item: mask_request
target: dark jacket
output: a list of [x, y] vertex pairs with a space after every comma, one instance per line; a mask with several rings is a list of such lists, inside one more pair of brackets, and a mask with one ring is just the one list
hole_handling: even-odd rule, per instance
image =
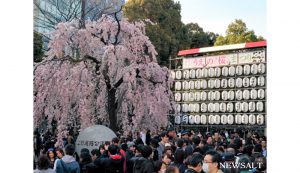
[[56, 169], [56, 173], [80, 173], [80, 167], [78, 163], [75, 159], [74, 157], [67, 155], [65, 156], [61, 159], [60, 158], [57, 162]]
[[189, 168], [187, 169], [186, 170], [184, 173], [198, 173], [194, 170]]
[[133, 173], [155, 173], [155, 168], [154, 163], [151, 159], [147, 159], [143, 157], [141, 157], [137, 159], [136, 158], [135, 163], [133, 169]]
[[185, 164], [183, 163], [172, 163], [171, 166], [175, 166], [179, 168], [180, 173], [184, 173], [187, 168]]
[[112, 155], [108, 157], [104, 158], [97, 158], [94, 162], [95, 165], [98, 166], [99, 170], [102, 170], [99, 172], [108, 173], [122, 173], [123, 171], [123, 167], [124, 157], [119, 154], [115, 154], [117, 155]]
[[126, 172], [128, 173], [132, 173], [133, 166], [134, 162], [133, 163], [132, 158], [136, 157], [135, 156], [134, 154], [131, 150], [127, 150], [129, 151], [126, 151]]

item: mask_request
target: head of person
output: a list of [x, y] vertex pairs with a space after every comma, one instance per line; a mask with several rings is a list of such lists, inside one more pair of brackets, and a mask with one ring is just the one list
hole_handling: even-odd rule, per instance
[[38, 160], [38, 170], [47, 170], [49, 167], [50, 163], [48, 158], [46, 157], [48, 156], [42, 155], [41, 155]]
[[117, 145], [118, 146], [120, 141], [118, 137], [114, 137], [112, 140], [112, 144]]
[[169, 166], [174, 159], [173, 158], [171, 154], [165, 153], [164, 153], [162, 157], [162, 162], [164, 165]]
[[217, 152], [222, 156], [222, 155], [224, 152], [224, 147], [222, 146], [217, 146], [216, 149]]
[[85, 148], [82, 148], [80, 152], [80, 154], [83, 153], [84, 153], [84, 152], [89, 154], [90, 153], [89, 149]]
[[266, 140], [262, 140], [261, 143], [262, 148], [264, 148], [265, 150], [267, 143], [266, 145]]
[[[102, 155], [105, 151], [105, 144], [101, 144], [99, 148], [100, 154]], [[109, 145], [108, 144], [108, 146], [109, 146]]]
[[151, 147], [156, 149], [157, 148], [159, 147], [159, 143], [158, 140], [157, 140], [153, 138], [152, 140], [151, 138], [150, 145]]
[[203, 148], [207, 143], [206, 140], [201, 140], [199, 146], [199, 147]]
[[142, 157], [147, 158], [149, 158], [151, 156], [152, 152], [152, 148], [146, 145], [144, 146], [142, 146], [141, 153]]
[[176, 138], [177, 136], [175, 129], [171, 127], [172, 128], [169, 128], [167, 132], [169, 134], [167, 135], [173, 138]]
[[198, 153], [196, 153], [192, 154], [188, 159], [188, 163], [187, 161], [188, 167], [189, 169], [193, 169], [196, 172], [201, 172], [202, 168], [203, 169], [202, 167], [203, 157], [202, 155]]
[[184, 144], [184, 140], [183, 139], [179, 139], [176, 141], [177, 147], [182, 148]]
[[58, 148], [56, 151], [56, 154], [59, 159], [60, 159], [64, 156], [64, 152], [62, 148]]
[[93, 160], [92, 159], [89, 153], [87, 152], [82, 152], [80, 155], [80, 162], [83, 163], [89, 163]]
[[122, 143], [120, 148], [125, 152], [127, 151], [128, 147], [129, 146], [125, 143]]
[[166, 173], [180, 173], [179, 168], [175, 166], [168, 166], [165, 172]]
[[257, 157], [254, 162], [254, 166], [256, 167], [256, 170], [261, 171], [261, 172], [266, 170], [266, 166], [267, 168], [266, 163], [267, 165], [266, 158], [264, 157]]
[[91, 152], [91, 157], [92, 161], [95, 161], [96, 159], [97, 158], [101, 155], [99, 149], [93, 149]]
[[205, 155], [203, 165], [203, 171], [207, 173], [217, 172], [219, 170], [220, 166], [220, 162], [222, 162], [222, 158], [220, 154], [217, 152], [213, 150], [210, 150], [205, 153]]
[[128, 142], [128, 144], [127, 145], [129, 150], [133, 152], [137, 151], [136, 150], [136, 146], [134, 142]]
[[166, 154], [172, 155], [173, 151], [171, 146], [166, 146], [163, 152], [164, 153], [168, 153]]
[[213, 142], [212, 141], [212, 137], [210, 136], [208, 136], [207, 140], [207, 144], [211, 145]]
[[118, 146], [114, 145], [116, 144], [111, 144], [108, 148], [108, 153], [109, 155], [113, 155], [117, 154], [118, 150]]
[[236, 154], [235, 149], [230, 146], [226, 149], [226, 153], [230, 153], [234, 155]]
[[183, 162], [185, 158], [185, 154], [184, 150], [180, 149], [177, 149], [174, 154], [174, 162], [177, 163], [183, 163]]
[[68, 155], [73, 156], [75, 152], [75, 146], [72, 144], [67, 144], [65, 147], [65, 151], [66, 155]]
[[214, 134], [214, 138], [215, 140], [219, 140], [220, 137], [219, 132], [215, 132]]
[[192, 140], [194, 145], [197, 146], [200, 144], [201, 140], [199, 136], [194, 136]]
[[164, 143], [168, 143], [169, 141], [169, 137], [166, 131], [163, 131], [160, 136], [161, 137], [161, 141]]
[[260, 144], [256, 144], [253, 149], [253, 152], [260, 153], [262, 152], [262, 145]]
[[56, 153], [54, 149], [53, 148], [49, 148], [47, 152], [47, 155], [49, 159], [54, 159], [56, 157]]
[[182, 131], [181, 136], [181, 138], [185, 139], [189, 139], [189, 135], [187, 131]]

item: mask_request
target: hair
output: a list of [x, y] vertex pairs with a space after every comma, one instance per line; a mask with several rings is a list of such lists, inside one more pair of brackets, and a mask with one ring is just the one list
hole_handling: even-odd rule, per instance
[[117, 154], [118, 150], [118, 147], [116, 145], [112, 144], [108, 147], [109, 154], [110, 153], [112, 155], [113, 155]]
[[167, 137], [165, 136], [169, 137], [167, 131], [163, 131], [160, 135], [161, 139], [163, 137]]
[[260, 144], [256, 144], [254, 147], [254, 152], [262, 152], [262, 145]]
[[118, 141], [120, 141], [118, 137], [114, 137], [112, 140], [112, 142], [113, 144], [118, 143], [120, 142]]
[[248, 154], [246, 155], [251, 156], [252, 155], [252, 151], [253, 147], [252, 145], [246, 145], [243, 150], [243, 154]]
[[75, 151], [75, 146], [72, 144], [67, 144], [65, 147], [65, 151], [66, 155], [73, 155]]
[[88, 153], [89, 154], [90, 153], [89, 149], [85, 148], [82, 148], [80, 152], [80, 154], [84, 153]]
[[167, 157], [167, 158], [171, 160], [172, 163], [174, 161], [174, 157], [170, 154], [168, 153], [164, 153], [162, 156], [162, 160], [166, 155]]
[[236, 153], [235, 149], [231, 147], [228, 147], [226, 151], [227, 153], [231, 153], [231, 154], [235, 155]]
[[199, 136], [194, 136], [192, 140], [194, 141], [192, 142], [196, 145], [199, 145], [201, 140]]
[[224, 153], [224, 148], [221, 146], [217, 146], [216, 149], [216, 151], [220, 151], [220, 152]]
[[91, 152], [92, 155], [96, 155], [97, 157], [101, 155], [99, 154], [101, 154], [99, 149], [93, 149]]
[[157, 140], [155, 139], [151, 139], [150, 144], [151, 146], [155, 148], [159, 147], [159, 144]]
[[203, 140], [200, 141], [201, 144], [206, 145], [207, 143], [207, 141], [203, 139]]
[[52, 152], [53, 152], [54, 156], [53, 155], [54, 159], [56, 157], [56, 153], [54, 149], [50, 148], [52, 149], [48, 149], [47, 153], [47, 157], [50, 159], [49, 153]]
[[176, 171], [177, 169], [178, 171], [178, 167], [174, 166], [168, 166], [165, 172], [166, 173], [175, 173]]
[[197, 152], [203, 155], [205, 154], [204, 150], [202, 148], [198, 147], [196, 147], [195, 149], [194, 147], [193, 153], [196, 153]]
[[166, 153], [168, 151], [166, 150], [171, 150], [172, 154], [173, 152], [173, 150], [171, 146], [166, 146], [164, 149], [163, 153]]
[[106, 150], [105, 149], [105, 145], [103, 144], [102, 144], [99, 146], [99, 150], [102, 149]]
[[90, 154], [86, 152], [82, 152], [80, 155], [80, 158], [82, 158], [82, 161], [80, 162], [91, 162], [92, 160]]
[[38, 170], [47, 170], [50, 164], [49, 159], [48, 160], [47, 156], [43, 155], [41, 155], [38, 160]]
[[128, 147], [129, 146], [125, 143], [123, 143], [121, 144], [121, 148], [125, 153], [127, 151]]
[[185, 154], [184, 150], [180, 149], [177, 149], [174, 154], [174, 162], [177, 163], [183, 163], [183, 162], [185, 158]]
[[144, 158], [146, 158], [150, 157], [150, 156], [152, 153], [152, 148], [146, 145], [142, 147], [141, 154]]
[[62, 148], [58, 148], [58, 149], [55, 150], [59, 152], [64, 156], [64, 152]]
[[105, 141], [104, 145], [105, 144], [106, 145], [110, 145], [110, 141]]
[[144, 145], [144, 144], [143, 140], [139, 137], [135, 140], [135, 144], [137, 145], [141, 144]]
[[205, 155], [211, 155], [212, 157], [212, 162], [214, 162], [218, 164], [218, 168], [220, 168], [220, 162], [222, 162], [222, 158], [220, 154], [217, 152], [213, 150], [210, 150], [206, 152]]
[[181, 148], [182, 146], [183, 148], [184, 140], [182, 139], [178, 139], [177, 142], [177, 146]]
[[203, 156], [199, 153], [194, 153], [194, 155], [193, 153], [189, 159], [188, 164], [189, 165], [193, 167], [197, 167], [197, 165], [201, 164], [202, 166]]
[[144, 145], [140, 144], [136, 146], [136, 151], [140, 153], [141, 153]]

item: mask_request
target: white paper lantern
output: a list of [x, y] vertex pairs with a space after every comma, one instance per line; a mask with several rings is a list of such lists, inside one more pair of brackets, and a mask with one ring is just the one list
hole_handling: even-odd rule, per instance
[[189, 79], [189, 70], [184, 70], [183, 73], [183, 78], [185, 79]]
[[174, 71], [172, 69], [170, 73], [173, 80], [174, 79], [176, 78], [176, 75]]
[[201, 115], [201, 124], [207, 124], [207, 116], [205, 115]]
[[265, 84], [265, 78], [263, 76], [259, 76], [261, 77], [258, 77], [258, 81], [257, 82], [258, 86], [264, 86]]
[[249, 90], [244, 90], [243, 93], [243, 98], [244, 100], [248, 100], [250, 98], [250, 94]]
[[188, 124], [189, 116], [187, 115], [183, 115], [182, 117], [181, 124], [185, 124], [183, 125]]
[[189, 112], [194, 112], [194, 104], [190, 104], [188, 105], [189, 109]]
[[240, 65], [239, 64], [236, 68], [236, 74], [238, 75], [242, 75], [243, 73], [243, 67]]
[[176, 111], [179, 112], [181, 111], [181, 105], [180, 104], [176, 104], [175, 108], [176, 106]]
[[201, 103], [201, 112], [207, 112], [207, 104], [205, 103]]
[[242, 105], [242, 111], [244, 112], [248, 112], [248, 103], [247, 102], [243, 102]]
[[202, 89], [206, 89], [207, 87], [207, 81], [205, 80], [201, 80], [201, 87]]
[[240, 114], [236, 114], [238, 115], [235, 115], [235, 124], [241, 124], [242, 122], [242, 116]]
[[256, 77], [251, 77], [250, 80], [250, 85], [249, 83], [250, 87], [255, 87], [256, 85]]
[[250, 78], [246, 77], [244, 78], [243, 79], [243, 86], [245, 87], [249, 87], [250, 81], [249, 83], [249, 79]]
[[228, 87], [233, 88], [235, 87], [235, 82], [234, 78], [230, 78], [229, 80], [228, 78]]
[[195, 119], [194, 115], [190, 115], [189, 118], [189, 124], [194, 124], [195, 123]]
[[258, 65], [258, 73], [263, 74], [264, 74], [266, 69], [265, 68], [265, 64], [262, 64], [262, 63]]
[[263, 89], [259, 89], [258, 92], [258, 98], [260, 99], [264, 99], [265, 97], [265, 93]]
[[257, 90], [253, 89], [250, 91], [250, 98], [254, 100], [257, 99]]
[[175, 89], [177, 90], [181, 90], [181, 82], [177, 81], [176, 83], [175, 81]]
[[200, 101], [201, 100], [201, 96], [200, 92], [196, 92], [195, 95], [195, 99], [196, 101]]
[[228, 90], [228, 100], [234, 100], [234, 95], [235, 95], [234, 91], [230, 90], [229, 92]]
[[216, 77], [220, 77], [221, 75], [221, 69], [218, 67], [216, 67], [215, 70], [215, 75]]
[[254, 125], [256, 123], [256, 119], [255, 115], [251, 114], [249, 116], [249, 124]]
[[247, 114], [243, 114], [242, 117], [242, 124], [248, 124], [249, 118]]
[[218, 124], [216, 125], [220, 124], [221, 119], [219, 115], [215, 115], [214, 118], [215, 118], [214, 123], [214, 124]]
[[198, 78], [198, 79], [202, 77], [202, 73], [201, 69], [197, 69], [196, 72], [196, 78]]
[[240, 102], [236, 102], [235, 104], [235, 108], [236, 112], [241, 112], [242, 110], [242, 103]]
[[214, 112], [214, 103], [209, 103], [208, 106], [208, 112]]
[[183, 99], [183, 101], [188, 101], [189, 99], [189, 94], [186, 92], [185, 91], [182, 95]]
[[222, 91], [222, 100], [227, 100], [228, 99], [228, 95], [227, 91]]
[[235, 74], [235, 67], [234, 66], [230, 66], [229, 69], [229, 74], [228, 72], [229, 76], [234, 76]]
[[222, 76], [228, 76], [228, 67], [223, 67], [222, 70]]
[[209, 91], [208, 94], [208, 100], [213, 101], [211, 100], [215, 100], [214, 99], [213, 91]]
[[180, 71], [176, 71], [176, 79], [181, 79], [182, 77], [182, 72]]
[[181, 93], [175, 93], [175, 101], [181, 101]]
[[249, 112], [254, 112], [255, 110], [256, 105], [255, 102], [249, 102]]
[[191, 79], [195, 78], [196, 74], [195, 70], [193, 69], [191, 69], [190, 72], [190, 77]]
[[200, 89], [201, 87], [201, 82], [199, 80], [195, 82], [195, 87], [196, 89]]
[[182, 112], [186, 113], [187, 111], [188, 113], [188, 105], [186, 104], [182, 104]]
[[236, 87], [240, 88], [241, 87], [243, 86], [243, 82], [242, 78], [237, 78], [236, 81]]
[[177, 115], [176, 117], [175, 115], [175, 124], [180, 124], [181, 122], [181, 116]]
[[221, 88], [227, 88], [227, 79], [222, 79], [221, 82]]
[[215, 79], [214, 82], [214, 87], [216, 88], [220, 88], [220, 83], [221, 83], [219, 79]]
[[214, 87], [214, 80], [213, 79], [209, 79], [208, 82], [208, 88], [213, 89]]
[[201, 122], [201, 117], [199, 115], [195, 115], [194, 118], [195, 123], [194, 121], [195, 124], [200, 124]]
[[209, 76], [210, 77], [214, 77], [215, 76], [215, 72], [214, 68], [209, 68], [208, 72]]
[[226, 115], [221, 115], [221, 124], [225, 125], [226, 123], [227, 125], [227, 120], [228, 122], [227, 117]]
[[196, 103], [195, 105], [194, 103], [194, 112], [200, 112], [200, 105]]
[[256, 73], [257, 75], [258, 70], [258, 66], [256, 64], [252, 64], [251, 67], [251, 73], [255, 75]]
[[220, 94], [221, 96], [220, 91], [215, 91], [214, 94], [215, 101], [216, 99], [217, 101], [220, 100]]
[[234, 123], [234, 119], [233, 114], [232, 116], [231, 114], [227, 116], [227, 123], [231, 125]]
[[195, 97], [194, 99], [195, 96], [195, 93], [194, 92], [190, 92], [189, 95], [189, 101], [194, 101]]
[[201, 73], [202, 71], [202, 75], [200, 75], [204, 78], [208, 77], [208, 71], [205, 67], [204, 69], [202, 69]]
[[264, 123], [264, 116], [260, 114], [258, 115], [257, 115], [256, 119], [257, 117], [257, 124], [259, 125], [263, 125]]
[[264, 107], [263, 102], [257, 102], [256, 105], [257, 112], [258, 111], [260, 112], [263, 111]]
[[201, 99], [202, 101], [206, 101], [207, 99], [207, 93], [203, 91], [202, 93], [201, 91]]
[[192, 90], [194, 90], [195, 86], [194, 81], [190, 81], [189, 84], [189, 88]]
[[249, 75], [251, 70], [249, 69], [251, 68], [250, 65], [245, 65], [244, 68], [244, 72], [243, 70], [244, 74], [245, 75]]
[[235, 95], [237, 100], [242, 100], [243, 96], [243, 94], [242, 90], [237, 90]]
[[209, 125], [210, 124], [214, 124], [215, 123], [215, 119], [214, 115], [209, 115], [208, 120]]
[[233, 112], [233, 108], [234, 106], [232, 102], [228, 102], [230, 103], [227, 103], [227, 112]]
[[226, 112], [227, 107], [226, 103], [222, 102], [221, 104], [220, 102], [220, 111], [222, 112]]
[[219, 112], [220, 110], [220, 104], [218, 103], [214, 103], [214, 112]]
[[183, 81], [182, 86], [183, 84], [182, 88], [183, 86], [183, 90], [189, 90], [189, 86], [190, 88], [189, 83], [188, 81]]

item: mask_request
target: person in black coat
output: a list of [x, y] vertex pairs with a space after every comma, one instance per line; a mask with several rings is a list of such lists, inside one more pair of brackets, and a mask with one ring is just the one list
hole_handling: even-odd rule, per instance
[[152, 153], [152, 148], [148, 146], [143, 146], [141, 152], [142, 157], [136, 159], [134, 165], [133, 169], [133, 173], [152, 173], [156, 172], [155, 165], [154, 161], [150, 158], [150, 156]]

